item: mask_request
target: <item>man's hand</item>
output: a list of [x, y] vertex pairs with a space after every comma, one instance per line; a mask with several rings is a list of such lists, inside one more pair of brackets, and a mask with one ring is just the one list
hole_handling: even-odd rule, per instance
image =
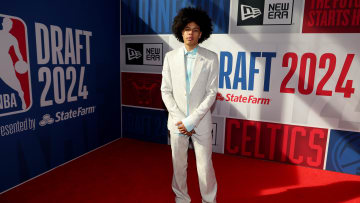
[[193, 129], [192, 131], [188, 132], [188, 130], [185, 134], [185, 135], [190, 136], [191, 136], [196, 133], [195, 132]]
[[180, 133], [190, 136], [196, 132], [193, 130], [189, 132], [188, 132], [186, 128], [182, 122], [183, 121], [180, 121], [175, 124], [178, 128], [180, 132]]
[[192, 131], [188, 132], [190, 134], [187, 136], [191, 136], [196, 133], [194, 129]]
[[186, 134], [187, 130], [183, 123], [181, 122], [183, 121], [180, 121], [175, 124], [178, 128], [180, 132], [180, 133], [185, 134]]

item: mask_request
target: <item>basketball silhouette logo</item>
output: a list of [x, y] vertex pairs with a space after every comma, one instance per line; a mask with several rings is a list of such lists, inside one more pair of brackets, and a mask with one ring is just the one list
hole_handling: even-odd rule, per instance
[[32, 98], [29, 56], [28, 47], [27, 29], [24, 21], [19, 18], [0, 14], [0, 91], [0, 116], [4, 116], [24, 112], [30, 109], [32, 103]]
[[23, 74], [27, 72], [29, 68], [28, 69], [28, 64], [26, 62], [22, 61], [17, 61], [15, 64], [15, 68], [16, 72], [20, 73], [18, 74]]

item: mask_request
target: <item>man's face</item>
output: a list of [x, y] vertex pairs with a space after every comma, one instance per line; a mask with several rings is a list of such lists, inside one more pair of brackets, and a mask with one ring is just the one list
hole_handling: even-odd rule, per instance
[[195, 22], [191, 22], [187, 24], [182, 32], [182, 36], [183, 38], [184, 44], [189, 46], [192, 47], [197, 45], [202, 33], [201, 34], [200, 28]]

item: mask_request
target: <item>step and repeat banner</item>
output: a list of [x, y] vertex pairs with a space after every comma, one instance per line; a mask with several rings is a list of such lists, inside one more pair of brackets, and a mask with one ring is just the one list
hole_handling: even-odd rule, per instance
[[360, 49], [356, 42], [360, 40], [360, 0], [258, 0], [235, 0], [187, 1], [165, 0], [158, 1], [140, 0], [136, 1], [122, 0], [121, 66], [122, 80], [123, 137], [130, 137], [162, 143], [168, 143], [166, 110], [160, 98], [161, 72], [165, 53], [182, 46], [171, 33], [171, 23], [178, 10], [186, 6], [200, 7], [209, 13], [212, 19], [215, 33], [201, 45], [217, 53], [219, 58], [220, 68], [217, 99], [212, 109], [213, 121], [213, 152], [231, 154], [353, 174], [360, 175]]
[[3, 2], [0, 11], [0, 138], [0, 192], [4, 191], [96, 148], [120, 137], [120, 84], [119, 38], [120, 30], [119, 23], [120, 3], [99, 3], [95, 1], [88, 1], [86, 6], [80, 2], [67, 1], [53, 2], [37, 0], [26, 2]]

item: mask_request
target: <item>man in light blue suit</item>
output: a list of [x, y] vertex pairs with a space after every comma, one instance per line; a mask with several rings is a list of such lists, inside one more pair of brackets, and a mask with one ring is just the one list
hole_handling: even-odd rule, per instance
[[184, 46], [169, 52], [165, 55], [162, 76], [161, 92], [163, 100], [169, 113], [168, 124], [172, 153], [173, 169], [174, 171], [172, 185], [173, 190], [176, 196], [175, 199], [177, 203], [189, 203], [191, 200], [187, 188], [187, 159], [189, 140], [191, 138], [195, 149], [197, 169], [199, 180], [199, 184], [203, 202], [216, 203], [217, 183], [211, 157], [212, 153], [212, 119], [210, 109], [216, 98], [218, 83], [219, 64], [217, 54], [211, 51], [201, 47], [198, 44], [209, 38], [212, 32], [212, 25], [211, 20], [207, 14], [200, 9], [188, 7], [180, 10], [178, 14], [174, 19], [172, 29], [175, 36], [179, 41], [184, 43]]

